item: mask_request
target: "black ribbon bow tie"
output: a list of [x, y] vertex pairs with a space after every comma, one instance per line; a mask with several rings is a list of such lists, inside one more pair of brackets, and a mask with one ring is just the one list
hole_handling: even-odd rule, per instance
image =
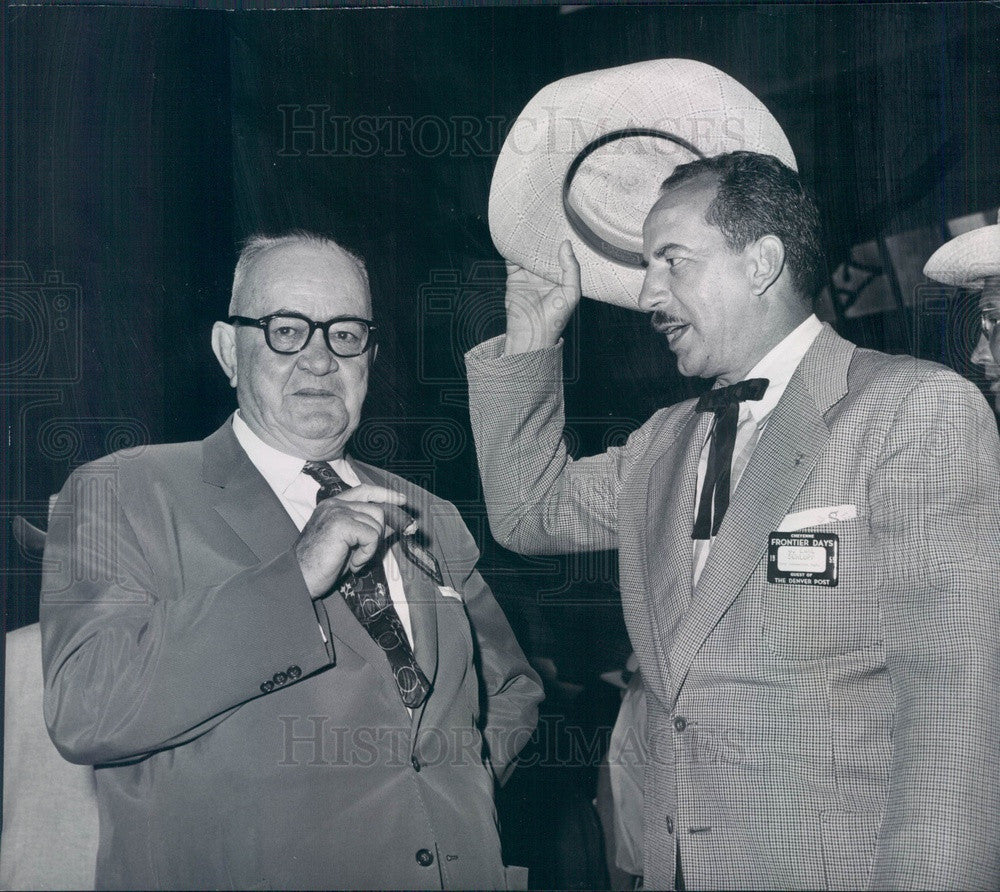
[[714, 389], [702, 394], [695, 407], [698, 412], [716, 411], [744, 401], [758, 401], [763, 398], [769, 384], [769, 379], [755, 378], [742, 381], [732, 385]]
[[729, 504], [731, 469], [739, 415], [739, 403], [748, 400], [761, 400], [769, 384], [768, 379], [757, 378], [745, 380], [733, 385], [711, 390], [702, 395], [695, 408], [698, 412], [715, 412], [715, 421], [712, 432], [708, 461], [699, 504], [691, 538], [706, 540], [716, 535]]

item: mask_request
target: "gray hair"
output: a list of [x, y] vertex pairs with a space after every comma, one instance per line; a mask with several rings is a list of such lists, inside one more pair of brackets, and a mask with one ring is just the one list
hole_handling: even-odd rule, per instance
[[243, 294], [249, 272], [257, 260], [264, 254], [274, 249], [296, 244], [333, 249], [342, 252], [353, 262], [362, 278], [366, 288], [370, 291], [369, 277], [364, 260], [329, 237], [305, 230], [297, 229], [277, 236], [255, 234], [244, 240], [234, 273], [229, 312], [230, 316], [236, 313], [239, 299]]

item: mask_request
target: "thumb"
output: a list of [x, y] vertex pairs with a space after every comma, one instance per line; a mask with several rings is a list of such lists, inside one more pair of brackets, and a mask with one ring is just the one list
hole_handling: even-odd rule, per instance
[[561, 243], [558, 254], [562, 275], [561, 283], [564, 290], [569, 292], [571, 298], [578, 298], [581, 292], [581, 268], [573, 250], [571, 242], [567, 239]]

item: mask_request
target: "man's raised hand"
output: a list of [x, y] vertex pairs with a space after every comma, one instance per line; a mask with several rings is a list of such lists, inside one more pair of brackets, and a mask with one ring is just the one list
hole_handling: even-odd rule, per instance
[[556, 344], [578, 304], [581, 296], [580, 268], [569, 241], [565, 240], [559, 250], [561, 281], [557, 285], [512, 263], [507, 263], [506, 310], [506, 338], [504, 353], [511, 354], [540, 349]]

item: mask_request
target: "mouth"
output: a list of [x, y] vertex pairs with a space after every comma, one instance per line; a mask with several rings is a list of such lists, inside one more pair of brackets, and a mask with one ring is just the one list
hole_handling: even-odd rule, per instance
[[303, 387], [293, 392], [293, 396], [314, 399], [326, 399], [339, 396], [333, 391], [325, 388], [309, 387]]
[[690, 326], [690, 324], [669, 315], [654, 312], [651, 322], [652, 327], [658, 332], [666, 336], [668, 340], [671, 344], [679, 338]]

